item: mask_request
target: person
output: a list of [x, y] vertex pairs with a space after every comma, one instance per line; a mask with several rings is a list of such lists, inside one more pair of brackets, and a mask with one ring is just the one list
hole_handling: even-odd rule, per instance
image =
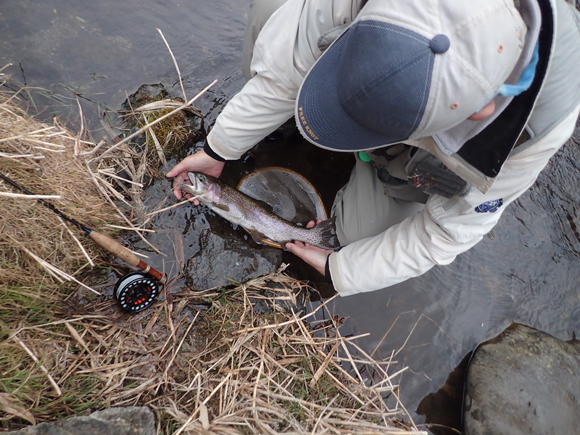
[[185, 158], [166, 175], [175, 178], [175, 196], [182, 198], [177, 185], [185, 180], [187, 171], [198, 171], [219, 177], [226, 160], [236, 160], [294, 115], [299, 132], [312, 144], [333, 151], [355, 153], [356, 162], [348, 183], [338, 192], [332, 209], [342, 250], [326, 251], [293, 241], [286, 247], [327, 277], [341, 296], [382, 289], [429, 271], [434, 265], [446, 265], [479, 242], [496, 224], [505, 208], [529, 188], [550, 159], [573, 133], [580, 109], [580, 18], [575, 8], [564, 0], [441, 0], [433, 3], [422, 0], [260, 0], [253, 2], [244, 40], [243, 70], [249, 79], [241, 91], [228, 102], [209, 134], [203, 150]]

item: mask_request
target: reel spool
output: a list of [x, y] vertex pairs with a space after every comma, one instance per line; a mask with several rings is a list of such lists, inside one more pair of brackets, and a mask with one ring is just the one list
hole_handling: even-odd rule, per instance
[[120, 278], [115, 285], [114, 292], [115, 297], [123, 310], [131, 314], [135, 314], [146, 309], [152, 305], [160, 290], [156, 281], [150, 276], [142, 272], [135, 271]]

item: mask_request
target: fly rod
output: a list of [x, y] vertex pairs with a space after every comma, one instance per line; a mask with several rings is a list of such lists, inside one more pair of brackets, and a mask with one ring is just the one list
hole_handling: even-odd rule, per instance
[[[102, 234], [83, 225], [77, 221], [67, 216], [51, 204], [43, 199], [37, 198], [37, 201], [58, 215], [65, 220], [71, 223], [83, 231], [97, 244], [118, 258], [133, 266], [137, 267], [162, 282], [164, 281], [164, 276], [159, 272], [141, 260], [128, 249], [116, 241]], [[21, 191], [28, 195], [34, 195], [34, 193], [26, 189], [6, 176], [0, 173], [0, 178]]]

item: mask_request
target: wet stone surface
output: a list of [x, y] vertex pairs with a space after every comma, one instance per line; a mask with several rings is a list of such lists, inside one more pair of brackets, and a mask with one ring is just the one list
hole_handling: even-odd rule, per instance
[[194, 289], [206, 289], [234, 284], [274, 272], [278, 269], [282, 261], [282, 250], [275, 248], [258, 246], [254, 247], [248, 243], [240, 242], [239, 237], [235, 234], [220, 233], [214, 232], [210, 229], [205, 229], [200, 232], [199, 243], [199, 251], [188, 260], [185, 270], [187, 285]]
[[137, 108], [154, 101], [159, 101], [168, 98], [169, 94], [164, 85], [159, 83], [159, 84], [142, 84], [135, 93], [130, 95], [126, 101], [122, 105], [122, 110], [129, 112], [133, 109]]
[[52, 423], [43, 423], [25, 428], [21, 430], [7, 433], [14, 435], [126, 435], [152, 435], [156, 434], [154, 414], [146, 407], [128, 407], [126, 408], [112, 408], [102, 411], [95, 412], [88, 416], [76, 417]]
[[502, 434], [522, 435], [557, 434], [571, 433], [580, 426], [580, 342], [576, 340], [567, 342], [559, 340], [548, 334], [520, 324], [513, 324], [497, 337], [483, 344], [476, 350], [468, 371], [464, 409], [465, 435]]

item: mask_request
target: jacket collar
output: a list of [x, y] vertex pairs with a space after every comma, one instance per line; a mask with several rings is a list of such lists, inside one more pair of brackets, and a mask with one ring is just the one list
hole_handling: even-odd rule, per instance
[[539, 59], [534, 80], [528, 90], [515, 97], [499, 116], [476, 136], [465, 143], [457, 153], [459, 157], [488, 177], [496, 177], [515, 145], [527, 123], [541, 89], [548, 70], [554, 39], [554, 13], [549, 0], [537, 0], [541, 12], [542, 24], [538, 39], [539, 45]]

